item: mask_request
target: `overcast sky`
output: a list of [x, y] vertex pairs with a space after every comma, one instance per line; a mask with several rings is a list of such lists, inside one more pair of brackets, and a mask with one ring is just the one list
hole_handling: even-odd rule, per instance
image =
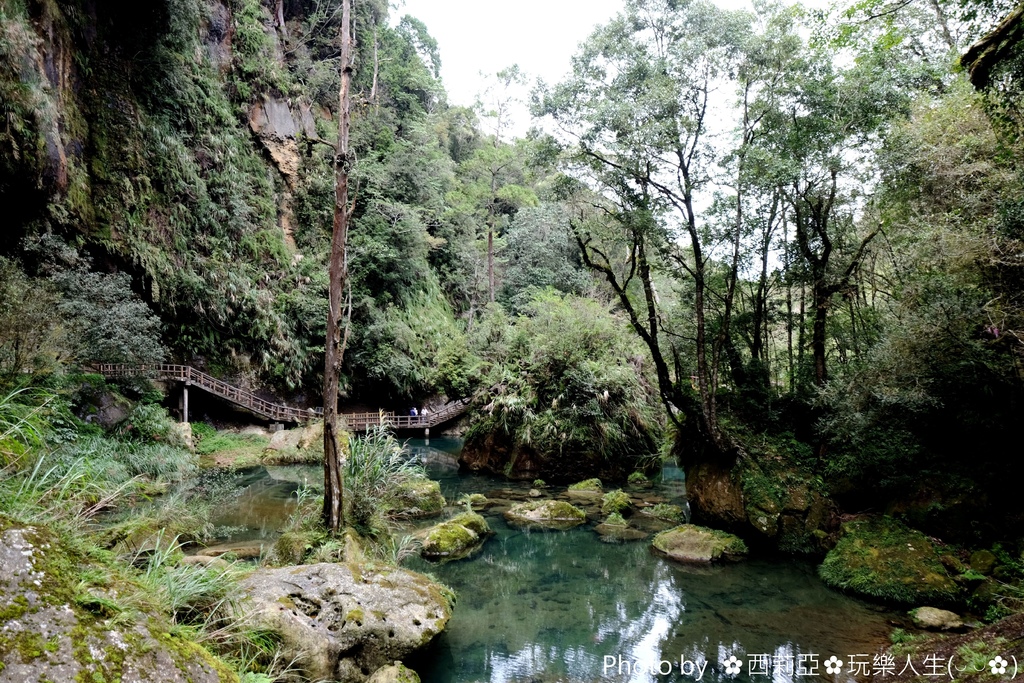
[[[560, 82], [569, 71], [571, 58], [597, 25], [606, 23], [624, 7], [624, 0], [392, 0], [392, 21], [396, 22], [407, 13], [421, 20], [438, 43], [442, 62], [442, 78], [452, 105], [472, 105], [488, 86], [487, 77], [516, 63], [527, 75], [531, 86], [539, 77], [549, 84]], [[521, 136], [529, 126], [529, 116], [523, 106], [513, 113], [516, 120], [511, 132]], [[750, 0], [715, 0], [720, 6], [732, 9], [752, 7]], [[820, 4], [822, 0], [811, 0], [811, 4]]]
[[439, 43], [442, 62], [442, 76], [451, 104], [471, 105], [487, 85], [480, 73], [492, 74], [516, 63], [528, 74], [532, 83], [538, 76], [551, 84], [558, 81], [568, 72], [572, 55], [597, 24], [606, 23], [623, 5], [622, 0], [443, 0], [398, 0], [392, 14], [395, 21], [408, 13], [425, 23], [430, 33]]

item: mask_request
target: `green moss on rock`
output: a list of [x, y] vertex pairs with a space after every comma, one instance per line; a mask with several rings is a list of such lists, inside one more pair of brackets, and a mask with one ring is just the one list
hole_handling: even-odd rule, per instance
[[524, 527], [548, 529], [566, 529], [582, 524], [586, 521], [586, 513], [582, 510], [565, 501], [553, 500], [523, 502], [515, 505], [504, 513], [505, 518], [511, 525]]
[[473, 531], [479, 535], [489, 534], [491, 530], [484, 517], [476, 513], [470, 512], [464, 512], [449, 520], [449, 523], [459, 524]]
[[592, 478], [569, 485], [568, 490], [573, 491], [584, 491], [601, 492], [603, 489], [602, 482], [597, 478]]
[[684, 520], [684, 512], [681, 506], [664, 503], [659, 503], [651, 507], [641, 510], [642, 513], [653, 517], [671, 522], [682, 523]]
[[891, 518], [884, 518], [847, 522], [842, 529], [843, 534], [835, 548], [829, 552], [819, 569], [822, 580], [830, 587], [889, 602], [910, 605], [956, 604], [961, 598], [960, 589], [947, 572], [940, 560], [940, 551], [925, 535]]
[[711, 529], [690, 524], [684, 524], [657, 534], [652, 541], [652, 545], [655, 550], [666, 557], [683, 563], [704, 564], [722, 560], [736, 560], [746, 555], [748, 551], [746, 544], [738, 537], [723, 531]]
[[446, 504], [438, 482], [427, 479], [415, 479], [401, 483], [395, 492], [395, 499], [398, 513], [413, 517], [428, 517], [440, 514]]
[[421, 554], [428, 559], [448, 561], [465, 558], [481, 546], [491, 532], [486, 520], [478, 514], [471, 512], [466, 512], [431, 528], [424, 534]]

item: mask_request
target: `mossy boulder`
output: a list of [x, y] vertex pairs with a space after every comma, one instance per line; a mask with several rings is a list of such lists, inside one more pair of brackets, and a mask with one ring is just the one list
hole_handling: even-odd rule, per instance
[[608, 515], [615, 513], [619, 514], [630, 509], [631, 503], [629, 495], [620, 490], [614, 490], [603, 495], [601, 510], [603, 514]]
[[[160, 614], [137, 616], [119, 605], [116, 573], [65, 546], [58, 537], [39, 526], [21, 526], [0, 517], [0, 680], [13, 682], [72, 681], [143, 681], [154, 683], [238, 683], [237, 675], [195, 642], [170, 634], [170, 623]], [[84, 574], [103, 575], [111, 585], [89, 585]], [[203, 572], [203, 568], [182, 568], [188, 571]]]
[[690, 524], [684, 524], [657, 534], [652, 541], [652, 546], [657, 553], [676, 561], [689, 564], [705, 564], [721, 560], [739, 560], [748, 553], [747, 545], [737, 536], [721, 531]]
[[248, 600], [232, 607], [234, 619], [275, 634], [280, 639], [279, 653], [308, 679], [364, 683], [372, 672], [389, 665], [422, 647], [443, 630], [451, 614], [453, 596], [447, 589], [418, 573], [377, 564], [346, 562], [315, 564], [274, 569], [258, 569], [241, 581], [240, 588]]
[[424, 478], [406, 481], [400, 484], [395, 492], [396, 512], [405, 516], [417, 518], [432, 517], [440, 514], [447, 503], [441, 492], [439, 482]]
[[603, 491], [603, 486], [601, 480], [597, 478], [592, 478], [572, 484], [568, 488], [569, 491], [585, 491], [595, 493], [599, 493]]
[[738, 458], [731, 464], [716, 460], [690, 463], [686, 469], [686, 487], [687, 497], [695, 518], [705, 523], [736, 530], [766, 546], [772, 546], [783, 552], [808, 555], [821, 555], [834, 546], [840, 524], [838, 511], [818, 473], [808, 466], [806, 454], [796, 441], [782, 439], [766, 440], [759, 438], [745, 441], [744, 446], [748, 457]]
[[684, 511], [681, 506], [664, 503], [659, 503], [650, 507], [641, 509], [641, 513], [655, 518], [677, 523], [682, 523], [686, 517]]
[[523, 502], [513, 506], [503, 514], [510, 525], [521, 527], [558, 530], [571, 528], [586, 522], [586, 513], [582, 510], [565, 501], [553, 500]]
[[486, 508], [490, 502], [485, 495], [478, 493], [474, 493], [470, 494], [466, 494], [460, 497], [457, 502], [461, 505], [467, 505], [474, 510], [478, 510]]
[[819, 569], [822, 580], [830, 587], [886, 602], [911, 605], [916, 604], [948, 605], [958, 603], [961, 591], [941, 562], [941, 552], [931, 540], [923, 534], [891, 518], [885, 517], [847, 522], [842, 528], [842, 535], [834, 549], [829, 552]]
[[975, 571], [986, 576], [991, 575], [998, 562], [996, 555], [987, 550], [978, 550], [971, 554], [969, 561], [970, 568]]
[[486, 520], [480, 515], [472, 512], [465, 512], [424, 532], [421, 553], [425, 559], [449, 561], [465, 558], [481, 547], [491, 532]]

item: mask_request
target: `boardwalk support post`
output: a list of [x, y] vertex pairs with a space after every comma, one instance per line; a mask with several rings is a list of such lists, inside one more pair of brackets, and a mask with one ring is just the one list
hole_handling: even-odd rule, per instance
[[183, 390], [183, 401], [182, 418], [182, 422], [187, 423], [189, 422], [189, 397], [188, 395], [190, 382], [185, 382]]

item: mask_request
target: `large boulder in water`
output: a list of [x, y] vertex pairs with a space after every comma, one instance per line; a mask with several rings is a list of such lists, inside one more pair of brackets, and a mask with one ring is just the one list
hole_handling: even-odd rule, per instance
[[396, 513], [410, 517], [419, 518], [435, 516], [441, 513], [446, 503], [440, 489], [440, 484], [436, 481], [424, 478], [417, 478], [404, 481], [398, 485], [395, 495], [397, 507]]
[[746, 544], [738, 537], [722, 531], [710, 529], [690, 524], [684, 524], [657, 534], [652, 541], [652, 546], [656, 552], [671, 559], [687, 564], [705, 564], [720, 560], [733, 560], [742, 558], [748, 551]]
[[910, 528], [891, 517], [850, 521], [843, 525], [841, 538], [835, 548], [828, 553], [819, 569], [819, 575], [828, 586], [866, 597], [910, 605], [932, 604], [945, 605], [956, 603], [960, 597], [960, 588], [949, 575], [941, 560], [940, 551], [930, 539], [920, 532]]
[[582, 510], [565, 501], [552, 500], [523, 502], [513, 506], [503, 514], [510, 525], [522, 527], [560, 530], [571, 528], [586, 522], [586, 513]]
[[421, 574], [397, 568], [351, 562], [346, 564], [318, 564], [258, 570], [242, 581], [241, 588], [250, 598], [236, 608], [236, 617], [278, 634], [281, 640], [281, 654], [285, 661], [294, 661], [309, 679], [364, 683], [372, 673], [422, 647], [443, 630], [451, 614], [452, 596], [442, 587]]
[[42, 528], [19, 526], [0, 517], [0, 681], [24, 683], [41, 683], [45, 681], [120, 681], [124, 683], [237, 683], [237, 676], [193, 641], [172, 636], [158, 614], [138, 619], [123, 611], [114, 624], [106, 611], [117, 596], [100, 588], [81, 586], [79, 571], [89, 567], [88, 559], [75, 555]]
[[463, 559], [479, 549], [492, 533], [485, 519], [479, 514], [472, 512], [465, 512], [449, 520], [434, 526], [424, 532], [421, 554], [424, 558], [432, 560], [449, 561]]

